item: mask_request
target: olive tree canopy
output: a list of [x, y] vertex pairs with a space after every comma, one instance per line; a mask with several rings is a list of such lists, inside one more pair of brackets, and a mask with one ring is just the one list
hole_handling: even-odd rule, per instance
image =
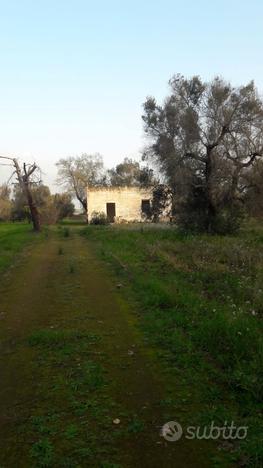
[[263, 156], [263, 105], [253, 82], [237, 88], [233, 87], [227, 82], [218, 77], [208, 83], [203, 82], [197, 75], [188, 80], [180, 75], [176, 75], [169, 81], [171, 92], [162, 105], [158, 105], [154, 97], [149, 97], [144, 104], [144, 112], [143, 119], [146, 133], [150, 142], [145, 152], [145, 157], [156, 160], [165, 174], [179, 201], [180, 209], [191, 211], [198, 225], [201, 219], [202, 228], [209, 232], [216, 230], [217, 220], [227, 212], [230, 213], [234, 205], [242, 199], [243, 188], [242, 183], [244, 172]]
[[155, 180], [153, 170], [146, 166], [141, 166], [140, 162], [126, 157], [121, 163], [117, 164], [115, 168], [109, 170], [108, 173], [109, 185], [122, 187], [125, 186], [149, 186], [154, 184]]

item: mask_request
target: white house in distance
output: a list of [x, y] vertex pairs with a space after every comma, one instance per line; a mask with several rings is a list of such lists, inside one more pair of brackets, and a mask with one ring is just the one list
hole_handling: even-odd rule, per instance
[[88, 220], [91, 221], [93, 213], [104, 213], [111, 222], [125, 222], [140, 221], [144, 220], [150, 210], [152, 195], [152, 189], [133, 187], [95, 187], [87, 189], [87, 208]]

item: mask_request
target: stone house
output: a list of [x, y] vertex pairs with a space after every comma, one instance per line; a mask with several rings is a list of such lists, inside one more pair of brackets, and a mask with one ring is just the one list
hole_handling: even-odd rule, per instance
[[104, 213], [111, 222], [123, 222], [142, 221], [146, 219], [150, 211], [152, 196], [152, 189], [147, 189], [136, 187], [94, 187], [87, 189], [87, 208], [88, 220], [92, 219], [93, 213]]

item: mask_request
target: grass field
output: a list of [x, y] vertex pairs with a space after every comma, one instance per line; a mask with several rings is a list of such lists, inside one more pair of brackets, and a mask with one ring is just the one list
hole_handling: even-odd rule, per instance
[[132, 296], [140, 313], [141, 325], [149, 341], [159, 349], [159, 355], [167, 369], [185, 384], [185, 394], [191, 388], [191, 398], [185, 397], [185, 421], [188, 425], [209, 423], [213, 420], [219, 426], [234, 420], [236, 426], [248, 426], [248, 437], [240, 442], [231, 441], [224, 446], [232, 455], [233, 460], [247, 466], [263, 466], [262, 425], [263, 365], [262, 320], [263, 312], [263, 228], [255, 224], [235, 237], [184, 236], [173, 229], [155, 229], [151, 226], [137, 227], [87, 227], [83, 232], [87, 239], [95, 245], [98, 254], [111, 266], [118, 277], [125, 295]]
[[[209, 441], [189, 441], [181, 440], [176, 444], [168, 444], [160, 434], [161, 427], [173, 413], [173, 403], [168, 400], [169, 385], [177, 400], [177, 407], [183, 411], [185, 393], [181, 393], [180, 385], [171, 378], [168, 386], [160, 361], [142, 333], [138, 330], [136, 312], [121, 295], [121, 290], [116, 283], [116, 279], [94, 255], [94, 245], [79, 235], [79, 228], [66, 227], [52, 230], [31, 248], [26, 248], [24, 258], [0, 281], [0, 373], [1, 377], [0, 396], [0, 467], [64, 467], [131, 468], [135, 466], [147, 468], [174, 466], [189, 468], [196, 466], [210, 468], [210, 462], [217, 453], [217, 447]], [[220, 453], [222, 462], [225, 458], [225, 454]]]
[[[2, 359], [4, 381], [10, 380], [8, 391], [2, 386], [2, 408], [12, 408], [13, 399], [23, 398], [29, 403], [15, 408], [16, 440], [15, 449], [41, 466], [68, 466], [79, 466], [76, 461], [97, 459], [106, 461], [95, 466], [127, 466], [117, 464], [120, 451], [126, 457], [125, 446], [135, 442], [146, 443], [137, 434], [148, 432], [154, 415], [159, 423], [175, 419], [184, 427], [209, 425], [212, 421], [219, 427], [233, 423], [238, 427], [248, 427], [248, 436], [243, 440], [217, 440], [213, 458], [207, 455], [213, 466], [240, 466], [263, 467], [262, 435], [263, 357], [262, 332], [263, 298], [263, 225], [251, 224], [237, 236], [185, 236], [172, 227], [145, 225], [113, 226], [72, 226], [68, 223], [36, 237], [28, 224], [0, 224], [0, 272], [13, 264], [17, 255], [33, 242], [40, 241], [30, 254], [28, 260], [14, 270], [10, 280], [14, 287], [3, 288], [1, 333], [3, 350], [11, 357]], [[156, 409], [153, 396], [147, 417], [135, 411], [137, 399], [127, 411], [125, 399], [116, 406], [119, 396], [115, 388], [115, 381], [120, 383], [126, 377], [135, 394], [138, 388], [146, 396], [150, 374], [148, 357], [133, 358], [134, 371], [127, 362], [127, 347], [131, 351], [134, 342], [133, 327], [138, 325], [145, 340], [139, 347], [153, 349], [158, 362], [156, 381], [163, 375], [160, 409]], [[5, 429], [2, 445], [3, 461], [16, 459], [16, 452], [11, 455], [14, 434], [11, 422], [9, 434]], [[114, 284], [126, 304], [123, 310], [111, 289]], [[149, 447], [137, 448], [139, 454], [154, 451], [155, 444], [149, 439]], [[123, 425], [112, 432], [112, 420], [117, 414]], [[136, 314], [136, 325], [126, 309], [127, 303]], [[109, 445], [101, 447], [100, 441], [102, 432]], [[14, 379], [19, 382], [19, 395], [15, 396]], [[32, 390], [32, 375], [39, 384]], [[97, 266], [94, 252], [102, 261]], [[24, 287], [31, 283], [31, 291]], [[139, 380], [145, 375], [146, 382]], [[94, 419], [95, 427], [89, 426]]]
[[22, 250], [24, 246], [30, 244], [37, 237], [33, 234], [31, 225], [22, 223], [0, 223], [0, 272], [7, 268], [14, 260], [17, 254]]

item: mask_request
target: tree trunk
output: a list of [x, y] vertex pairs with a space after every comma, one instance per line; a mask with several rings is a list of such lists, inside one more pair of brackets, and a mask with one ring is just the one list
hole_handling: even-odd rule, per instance
[[29, 184], [29, 176], [26, 170], [26, 167], [24, 163], [24, 176], [23, 176], [19, 165], [17, 160], [13, 159], [14, 164], [16, 171], [19, 184], [25, 195], [27, 200], [30, 211], [31, 216], [33, 225], [33, 228], [35, 232], [40, 232], [41, 228], [39, 212], [33, 198]]
[[82, 206], [85, 211], [86, 213], [87, 211], [87, 201], [85, 198], [84, 200], [80, 198], [78, 198]]
[[234, 172], [233, 174], [231, 187], [230, 192], [229, 200], [231, 204], [235, 199], [239, 181], [240, 169], [241, 168], [237, 167]]
[[88, 210], [87, 199], [82, 199], [81, 197], [77, 196], [78, 201], [79, 201], [83, 208], [86, 214], [86, 222], [89, 223], [89, 218], [87, 208]]
[[41, 229], [39, 212], [38, 211], [37, 207], [33, 199], [31, 191], [29, 187], [28, 182], [27, 182], [25, 183], [24, 184], [24, 190], [28, 203], [31, 215], [33, 226], [34, 231], [36, 232], [40, 232]]
[[216, 209], [214, 205], [213, 198], [213, 183], [212, 181], [213, 169], [212, 148], [208, 147], [207, 150], [205, 169], [205, 176], [206, 184], [205, 189], [206, 193], [207, 209], [206, 230], [208, 233], [212, 233], [213, 229], [213, 223], [215, 219], [216, 215]]

